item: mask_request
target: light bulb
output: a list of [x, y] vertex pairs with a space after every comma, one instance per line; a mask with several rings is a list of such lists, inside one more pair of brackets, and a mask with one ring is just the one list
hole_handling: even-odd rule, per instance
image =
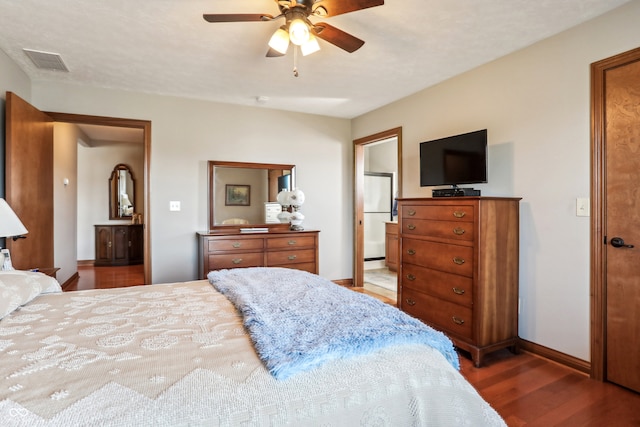
[[285, 29], [281, 27], [273, 34], [268, 44], [271, 48], [282, 54], [286, 54], [288, 48], [289, 42], [289, 35]]
[[303, 20], [298, 18], [292, 21], [289, 26], [289, 37], [291, 42], [297, 45], [302, 45], [308, 41], [310, 36], [309, 29], [307, 25]]

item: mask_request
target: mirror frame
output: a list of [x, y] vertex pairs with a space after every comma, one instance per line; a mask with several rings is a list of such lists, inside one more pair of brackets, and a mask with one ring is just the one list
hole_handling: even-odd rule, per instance
[[121, 163], [115, 166], [109, 179], [109, 220], [115, 220], [130, 219], [134, 215], [128, 215], [118, 216], [118, 208], [119, 204], [117, 199], [118, 193], [119, 172], [124, 171], [128, 172], [132, 182], [132, 194], [129, 195], [131, 203], [135, 210], [136, 203], [135, 199], [135, 179], [131, 168], [125, 164]]
[[[243, 226], [231, 224], [215, 224], [215, 168], [219, 167], [257, 169], [278, 170], [291, 170], [291, 187], [295, 189], [296, 183], [296, 176], [295, 165], [287, 164], [254, 163], [242, 162], [218, 161], [210, 160], [208, 163], [208, 192], [209, 230], [221, 230], [238, 229]], [[244, 226], [256, 227], [254, 226], [266, 227], [273, 229], [283, 228], [289, 230], [290, 223], [278, 224], [252, 223]], [[277, 195], [277, 181], [275, 189]]]

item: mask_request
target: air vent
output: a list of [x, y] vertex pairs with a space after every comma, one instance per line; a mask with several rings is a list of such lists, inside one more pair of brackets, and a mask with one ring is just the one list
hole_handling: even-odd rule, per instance
[[42, 69], [62, 71], [68, 72], [69, 70], [63, 61], [60, 55], [56, 53], [47, 52], [28, 49], [23, 49], [23, 50], [36, 66], [37, 68]]

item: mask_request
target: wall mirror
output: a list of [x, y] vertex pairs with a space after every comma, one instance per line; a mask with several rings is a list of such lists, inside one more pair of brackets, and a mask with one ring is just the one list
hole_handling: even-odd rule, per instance
[[288, 224], [281, 224], [267, 213], [273, 208], [279, 208], [276, 199], [278, 192], [284, 188], [291, 190], [295, 187], [295, 165], [256, 163], [213, 161], [208, 161], [209, 177], [208, 185], [209, 193], [209, 226], [210, 230], [233, 227], [237, 228], [251, 226], [288, 227]]
[[109, 179], [109, 219], [114, 220], [133, 217], [135, 202], [135, 181], [130, 168], [124, 164], [119, 164], [115, 166]]

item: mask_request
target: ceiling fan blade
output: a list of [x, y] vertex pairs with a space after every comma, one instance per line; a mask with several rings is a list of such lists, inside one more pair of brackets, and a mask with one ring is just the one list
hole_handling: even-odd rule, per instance
[[329, 17], [364, 9], [372, 7], [384, 5], [384, 0], [318, 0], [313, 6], [313, 11], [316, 16]]
[[314, 25], [314, 34], [318, 37], [350, 53], [351, 53], [359, 49], [366, 42], [337, 28], [325, 23], [318, 23]]
[[265, 21], [270, 21], [274, 19], [273, 15], [265, 14], [203, 14], [203, 18], [208, 22], [212, 23], [229, 22], [242, 22]]
[[266, 57], [281, 57], [285, 55], [281, 53], [272, 48], [269, 48], [268, 53], [267, 51]]

